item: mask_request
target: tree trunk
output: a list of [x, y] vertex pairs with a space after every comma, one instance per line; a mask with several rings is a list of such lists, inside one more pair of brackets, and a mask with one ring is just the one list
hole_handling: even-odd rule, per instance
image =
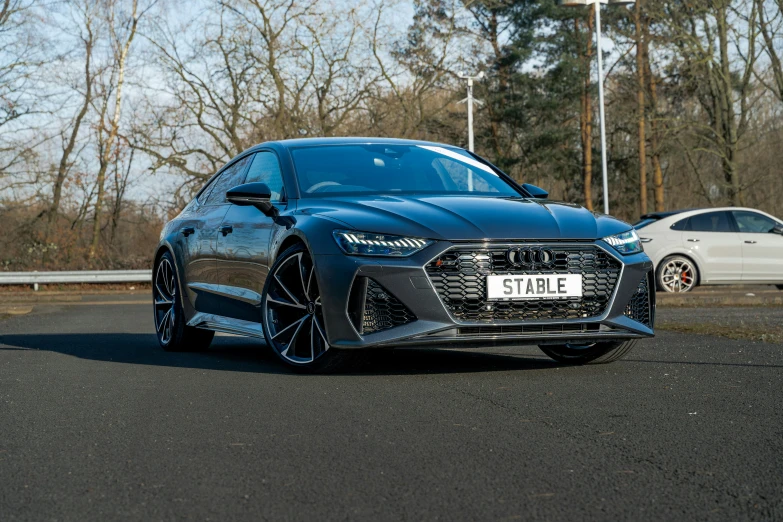
[[732, 206], [742, 206], [744, 198], [739, 180], [739, 174], [736, 168], [736, 159], [737, 139], [735, 122], [736, 118], [733, 98], [734, 88], [732, 83], [731, 58], [728, 48], [728, 5], [725, 3], [717, 9], [716, 17], [720, 57], [720, 72], [716, 80], [720, 84], [719, 93], [719, 109], [722, 114], [722, 125], [716, 130], [723, 145], [722, 166], [725, 180], [729, 187], [729, 196]]
[[645, 18], [643, 26], [644, 37], [643, 41], [644, 45], [644, 51], [643, 55], [645, 71], [650, 93], [649, 102], [650, 113], [651, 115], [650, 122], [651, 160], [653, 171], [653, 179], [655, 211], [660, 212], [665, 211], [665, 199], [663, 177], [660, 158], [661, 154], [660, 134], [661, 130], [657, 114], [658, 107], [657, 86], [656, 78], [653, 74], [650, 62], [649, 53], [649, 20]]
[[94, 39], [91, 22], [88, 18], [86, 25], [87, 37], [84, 41], [85, 49], [85, 94], [83, 103], [75, 118], [72, 130], [64, 149], [58, 167], [53, 189], [53, 198], [48, 212], [45, 236], [45, 243], [49, 241], [52, 226], [58, 213], [62, 195], [62, 188], [67, 176], [69, 160], [76, 143], [81, 124], [88, 111], [92, 98], [92, 87], [91, 62]]
[[[117, 61], [118, 72], [114, 111], [105, 145], [101, 153], [99, 169], [97, 180], [98, 190], [94, 211], [94, 215], [92, 239], [89, 251], [89, 257], [93, 258], [96, 253], [100, 240], [102, 206], [105, 193], [105, 175], [114, 147], [114, 143], [118, 135], [122, 103], [122, 95], [127, 54], [136, 32], [138, 22], [137, 7], [138, 1], [134, 0], [132, 8], [132, 22], [129, 34], [120, 51]], [[104, 125], [102, 117], [99, 125]]]
[[646, 125], [645, 118], [645, 85], [644, 48], [642, 28], [641, 0], [636, 1], [634, 17], [635, 25], [636, 49], [637, 83], [638, 138], [639, 170], [640, 210], [640, 215], [647, 214], [647, 171], [646, 142], [645, 129]]
[[[593, 210], [592, 191], [592, 136], [593, 114], [591, 94], [591, 81], [590, 77], [593, 49], [592, 35], [594, 26], [594, 14], [591, 9], [588, 17], [586, 46], [583, 58], [583, 65], [584, 79], [582, 91], [580, 121], [582, 156], [582, 166], [585, 206], [589, 210]], [[577, 34], [580, 33], [579, 20], [575, 21]]]

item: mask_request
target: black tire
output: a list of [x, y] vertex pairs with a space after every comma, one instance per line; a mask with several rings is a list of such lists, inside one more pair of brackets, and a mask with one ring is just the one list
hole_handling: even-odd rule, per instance
[[673, 255], [665, 258], [659, 263], [656, 269], [656, 283], [659, 290], [669, 293], [684, 293], [692, 291], [699, 284], [700, 278], [700, 274], [696, 263], [692, 260], [684, 256], [678, 255]]
[[540, 345], [539, 348], [548, 356], [558, 362], [571, 365], [600, 364], [609, 363], [617, 360], [625, 356], [636, 344], [636, 340], [603, 342], [586, 345], [565, 344], [561, 345]]
[[187, 326], [182, 305], [182, 296], [173, 258], [169, 252], [165, 252], [158, 260], [153, 271], [153, 306], [156, 335], [162, 349], [172, 352], [201, 351], [207, 349], [213, 340], [214, 332]]
[[775, 285], [778, 290], [783, 290], [783, 284], [777, 284], [779, 285]]
[[[357, 369], [366, 358], [365, 350], [341, 350], [330, 346], [326, 337], [326, 326], [320, 303], [320, 295], [314, 264], [307, 248], [302, 244], [295, 244], [279, 255], [271, 269], [264, 286], [261, 309], [263, 329], [267, 344], [286, 365], [299, 371], [310, 373], [335, 373]], [[302, 339], [301, 332], [305, 330], [309, 332]], [[307, 336], [309, 336], [309, 358], [308, 353]]]

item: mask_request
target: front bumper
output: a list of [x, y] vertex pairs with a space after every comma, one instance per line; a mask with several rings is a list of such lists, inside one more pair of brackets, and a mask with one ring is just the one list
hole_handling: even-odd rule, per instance
[[[439, 242], [410, 257], [402, 259], [337, 255], [315, 255], [315, 261], [328, 338], [331, 345], [338, 348], [357, 348], [391, 346], [432, 345], [447, 347], [491, 346], [498, 345], [583, 343], [653, 337], [655, 302], [651, 260], [644, 254], [622, 256], [601, 241], [586, 243], [557, 242], [557, 247], [593, 247], [602, 254], [607, 254], [619, 269], [610, 292], [602, 302], [601, 308], [555, 318], [520, 319], [519, 315], [492, 316], [455, 314], [455, 307], [446, 305], [426, 268], [430, 262], [448, 251], [467, 248], [482, 249], [519, 245], [521, 243], [461, 243]], [[387, 322], [379, 329], [374, 325], [366, 331], [362, 326], [366, 310], [358, 300], [366, 295], [367, 281], [386, 292], [402, 320]], [[485, 271], [475, 275], [480, 278], [491, 272]], [[550, 245], [554, 243], [541, 242], [534, 245]]]

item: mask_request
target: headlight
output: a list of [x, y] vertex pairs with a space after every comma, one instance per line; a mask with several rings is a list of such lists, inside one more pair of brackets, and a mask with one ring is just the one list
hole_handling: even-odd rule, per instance
[[334, 230], [333, 235], [339, 247], [348, 255], [386, 256], [405, 257], [413, 254], [432, 244], [432, 240], [400, 236], [341, 230]]
[[618, 252], [624, 255], [639, 253], [643, 251], [642, 243], [635, 229], [630, 230], [630, 231], [615, 235], [603, 238], [603, 240], [609, 244]]

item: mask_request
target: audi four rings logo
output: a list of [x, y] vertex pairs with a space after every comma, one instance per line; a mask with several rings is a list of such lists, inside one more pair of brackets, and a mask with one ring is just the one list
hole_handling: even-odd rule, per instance
[[516, 267], [522, 267], [531, 268], [551, 266], [554, 262], [555, 256], [551, 249], [532, 247], [516, 247], [508, 250], [507, 254], [507, 258], [510, 264]]

